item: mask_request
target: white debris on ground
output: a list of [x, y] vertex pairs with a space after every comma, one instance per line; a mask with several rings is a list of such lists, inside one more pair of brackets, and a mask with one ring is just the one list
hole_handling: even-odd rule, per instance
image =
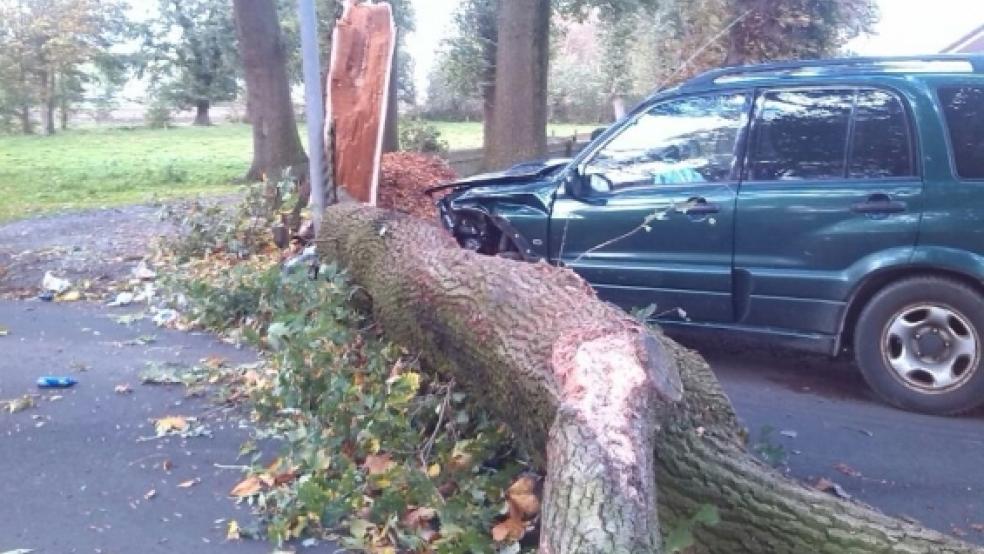
[[42, 280], [42, 288], [43, 290], [52, 292], [56, 294], [60, 294], [70, 289], [72, 285], [71, 282], [65, 279], [54, 276], [51, 271], [46, 271]]

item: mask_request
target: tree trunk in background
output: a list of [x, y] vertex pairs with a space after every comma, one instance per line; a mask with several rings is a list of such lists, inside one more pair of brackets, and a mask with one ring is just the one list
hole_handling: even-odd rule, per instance
[[614, 118], [616, 121], [621, 119], [625, 116], [626, 112], [625, 98], [619, 94], [613, 94], [611, 102], [612, 102], [613, 114]]
[[478, 23], [478, 34], [482, 47], [482, 62], [483, 66], [480, 89], [483, 111], [483, 168], [490, 170], [492, 165], [490, 157], [492, 153], [493, 125], [495, 118], [496, 64], [498, 42], [497, 19], [497, 12], [490, 10], [482, 10]]
[[646, 331], [622, 311], [598, 300], [591, 288], [570, 270], [479, 255], [459, 248], [443, 230], [423, 220], [361, 205], [343, 204], [327, 209], [317, 247], [324, 259], [338, 261], [370, 296], [376, 318], [390, 338], [421, 353], [427, 367], [453, 377], [493, 414], [511, 425], [519, 444], [546, 476], [542, 505], [540, 551], [555, 554], [574, 552], [659, 552], [657, 510], [664, 530], [677, 528], [705, 506], [715, 506], [721, 518], [716, 524], [695, 524], [696, 552], [725, 553], [885, 552], [980, 553], [980, 548], [804, 486], [765, 466], [745, 450], [745, 433], [710, 368], [700, 356], [677, 345], [657, 331]]
[[[494, 76], [493, 74], [491, 80], [487, 80], [480, 86], [482, 98], [483, 116], [483, 169], [491, 171], [493, 168], [493, 163], [491, 157], [493, 153], [492, 143], [493, 139], [493, 126], [495, 118], [495, 88]], [[492, 70], [487, 73], [494, 73], [494, 65]]]
[[383, 136], [382, 147], [382, 153], [398, 151], [400, 147], [399, 143], [398, 80], [398, 70], [397, 72], [398, 61], [397, 57], [401, 55], [399, 48], [399, 30], [397, 30], [396, 47], [394, 51], [388, 86], [388, 99], [386, 115], [386, 119]]
[[492, 139], [486, 157], [490, 169], [500, 169], [516, 163], [544, 156], [546, 152], [547, 87], [551, 6], [549, 0], [510, 0], [500, 2], [498, 8], [498, 32], [495, 88], [495, 110], [491, 132]]
[[59, 119], [60, 129], [66, 132], [69, 116], [70, 107], [66, 99], [62, 98], [59, 103]]
[[211, 126], [212, 124], [209, 113], [210, 109], [210, 102], [207, 100], [200, 100], [196, 102], [196, 115], [193, 124], [197, 126]]
[[44, 134], [50, 136], [55, 134], [55, 127], [54, 114], [55, 110], [54, 87], [54, 73], [47, 70], [42, 70], [39, 75], [39, 83], [41, 90], [41, 96], [42, 128]]
[[247, 174], [249, 180], [259, 180], [265, 175], [276, 181], [284, 168], [290, 168], [294, 176], [302, 175], [306, 170], [307, 160], [299, 136], [291, 99], [286, 63], [286, 53], [281, 38], [276, 7], [273, 0], [233, 0], [233, 5], [240, 55], [244, 66], [247, 94], [247, 108], [252, 127], [253, 143], [253, 162]]
[[22, 134], [29, 135], [34, 133], [33, 125], [31, 120], [30, 107], [28, 104], [22, 104], [19, 111], [19, 116], [21, 125]]

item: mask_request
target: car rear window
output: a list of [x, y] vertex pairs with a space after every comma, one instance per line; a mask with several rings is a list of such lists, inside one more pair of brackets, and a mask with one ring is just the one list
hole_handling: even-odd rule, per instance
[[896, 96], [885, 91], [877, 90], [860, 90], [857, 96], [855, 107], [853, 137], [851, 141], [851, 148], [848, 174], [850, 178], [885, 178], [910, 176], [915, 173], [913, 165], [912, 152], [905, 108]]
[[939, 90], [939, 96], [946, 119], [955, 166], [958, 176], [965, 179], [984, 179], [984, 86], [968, 86], [964, 87], [944, 87]]

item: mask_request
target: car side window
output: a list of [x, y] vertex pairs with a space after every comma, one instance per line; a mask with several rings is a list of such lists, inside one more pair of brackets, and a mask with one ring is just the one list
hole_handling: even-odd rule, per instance
[[984, 86], [967, 86], [965, 87], [945, 87], [938, 90], [946, 120], [955, 165], [958, 176], [965, 179], [984, 179]]
[[715, 182], [731, 180], [738, 138], [747, 121], [749, 93], [728, 93], [713, 95], [686, 97], [658, 104], [631, 122], [594, 155], [584, 168], [585, 175], [603, 174], [611, 182], [614, 189], [632, 186]]
[[767, 92], [761, 97], [750, 150], [748, 176], [750, 180], [784, 180], [840, 178], [844, 176], [848, 133], [855, 92], [851, 90], [785, 90]]
[[749, 156], [748, 179], [758, 181], [886, 178], [911, 176], [915, 174], [912, 143], [906, 110], [898, 97], [886, 91], [869, 89], [845, 89], [841, 90], [787, 90], [766, 92], [761, 96]]
[[857, 96], [855, 108], [848, 176], [852, 178], [883, 178], [911, 176], [915, 174], [913, 152], [906, 111], [898, 97], [885, 91], [877, 90], [859, 90]]

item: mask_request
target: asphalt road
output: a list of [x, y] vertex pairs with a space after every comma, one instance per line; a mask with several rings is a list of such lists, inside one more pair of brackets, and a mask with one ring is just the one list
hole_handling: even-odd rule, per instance
[[[40, 394], [37, 407], [14, 414], [0, 413], [0, 552], [27, 547], [39, 553], [164, 553], [211, 552], [270, 553], [271, 546], [261, 542], [226, 543], [224, 539], [228, 519], [248, 524], [249, 510], [235, 505], [226, 494], [241, 477], [238, 471], [215, 468], [215, 464], [237, 464], [237, 452], [248, 434], [239, 424], [239, 412], [219, 413], [206, 399], [186, 399], [181, 388], [139, 385], [137, 375], [149, 361], [194, 362], [213, 353], [235, 361], [251, 361], [255, 354], [225, 345], [208, 336], [160, 330], [143, 321], [127, 328], [108, 318], [108, 309], [97, 306], [0, 301], [0, 324], [11, 331], [0, 339], [0, 400], [28, 393]], [[984, 432], [984, 412], [960, 418], [937, 418], [898, 411], [875, 401], [850, 365], [810, 356], [761, 350], [751, 346], [690, 342], [709, 358], [755, 442], [765, 443], [784, 456], [789, 474], [812, 483], [822, 476], [841, 485], [848, 493], [891, 514], [913, 518], [942, 531], [964, 533], [964, 539], [984, 544], [984, 534], [973, 527], [984, 522]], [[206, 421], [214, 436], [139, 441], [154, 434], [153, 419], [169, 415], [197, 416]], [[65, 391], [42, 392], [34, 387], [35, 378], [48, 373], [73, 375], [81, 383]], [[131, 347], [123, 343], [143, 335], [156, 335], [156, 343]], [[114, 386], [129, 382], [134, 392], [128, 395], [115, 394]], [[299, 552], [332, 552], [332, 545], [322, 544]], [[202, 480], [188, 489], [176, 487], [189, 479]], [[166, 459], [174, 465], [169, 472], [161, 467]], [[766, 426], [775, 430], [763, 438]]]
[[751, 345], [689, 340], [686, 344], [698, 350], [709, 360], [751, 436], [751, 442], [770, 445], [786, 459], [785, 469], [791, 475], [812, 484], [822, 477], [841, 485], [851, 496], [893, 515], [915, 519], [932, 528], [957, 535], [970, 542], [984, 544], [984, 434], [984, 410], [957, 418], [935, 417], [901, 411], [879, 402], [866, 386], [857, 370], [847, 361], [834, 361], [825, 357], [770, 350]]
[[[262, 541], [225, 542], [228, 520], [234, 519], [245, 527], [252, 519], [248, 509], [229, 500], [228, 493], [241, 478], [241, 471], [214, 467], [245, 463], [236, 457], [248, 434], [239, 424], [242, 413], [218, 411], [206, 398], [185, 399], [183, 387], [140, 385], [138, 376], [148, 362], [174, 361], [191, 364], [211, 354], [236, 362], [255, 361], [255, 353], [236, 349], [209, 336], [161, 330], [144, 321], [127, 327], [106, 316], [123, 313], [92, 305], [0, 301], [0, 325], [9, 329], [9, 335], [0, 337], [0, 400], [38, 393], [36, 407], [12, 414], [0, 410], [0, 552], [23, 548], [46, 554], [85, 553], [270, 553], [273, 546]], [[155, 436], [153, 420], [165, 416], [194, 416], [206, 423], [213, 437], [140, 439]], [[34, 381], [43, 374], [71, 375], [80, 383], [67, 390], [40, 391]], [[145, 346], [123, 344], [142, 335], [156, 335], [156, 341]], [[333, 552], [328, 544], [297, 549], [304, 552]], [[113, 389], [124, 382], [132, 386], [132, 394], [117, 394]], [[190, 488], [178, 488], [179, 482], [200, 479]], [[165, 460], [173, 467], [165, 471]]]

